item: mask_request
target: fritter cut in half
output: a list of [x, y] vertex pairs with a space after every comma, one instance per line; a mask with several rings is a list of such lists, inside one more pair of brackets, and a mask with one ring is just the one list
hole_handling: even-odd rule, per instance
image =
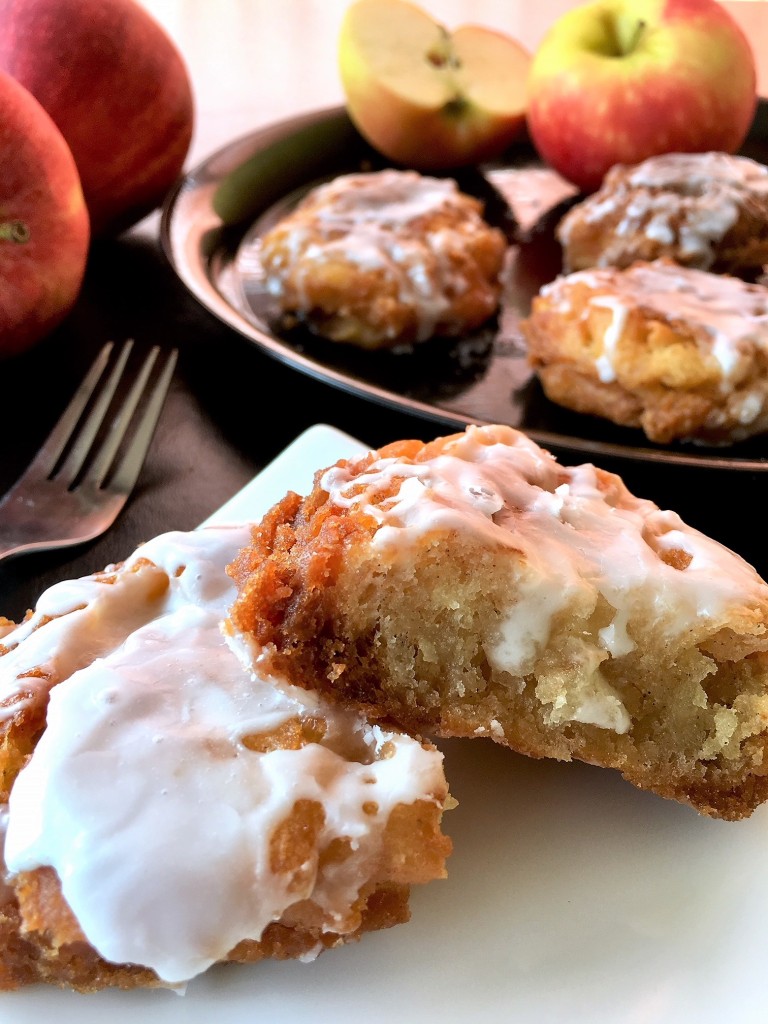
[[580, 760], [616, 769], [634, 785], [689, 804], [704, 814], [730, 819], [746, 817], [768, 794], [768, 586], [740, 556], [685, 524], [679, 516], [631, 494], [621, 479], [590, 464], [568, 467], [510, 426], [476, 426], [429, 443], [404, 440], [319, 472], [309, 496], [286, 495], [253, 531], [253, 539], [229, 568], [239, 592], [230, 614], [233, 629], [249, 641], [253, 665], [416, 734], [443, 737], [487, 737], [530, 756]]

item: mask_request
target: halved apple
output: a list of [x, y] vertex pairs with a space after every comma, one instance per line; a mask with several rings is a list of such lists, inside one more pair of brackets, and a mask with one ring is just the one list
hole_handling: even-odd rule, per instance
[[342, 23], [338, 47], [340, 73], [350, 118], [369, 143], [391, 161], [420, 170], [443, 170], [492, 159], [523, 134], [526, 120], [526, 83], [532, 55], [512, 37], [494, 29], [472, 24], [463, 25], [451, 32], [410, 0], [357, 0], [348, 9]]

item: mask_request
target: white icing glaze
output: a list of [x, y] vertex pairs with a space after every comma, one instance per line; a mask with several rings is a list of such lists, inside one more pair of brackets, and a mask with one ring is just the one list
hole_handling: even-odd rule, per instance
[[654, 156], [632, 168], [619, 167], [609, 172], [602, 187], [567, 214], [558, 225], [558, 238], [567, 247], [580, 220], [595, 225], [623, 210], [596, 262], [596, 266], [610, 266], [621, 261], [636, 248], [636, 236], [644, 236], [664, 246], [677, 246], [678, 257], [705, 271], [715, 262], [717, 245], [734, 225], [751, 196], [768, 196], [768, 168], [746, 157], [716, 152], [702, 153], [672, 153]]
[[596, 360], [596, 365], [600, 380], [606, 383], [616, 380], [616, 376], [613, 365], [613, 358], [619, 340], [624, 330], [628, 314], [628, 307], [613, 297], [608, 295], [596, 298], [593, 304], [608, 308], [612, 314], [611, 322], [602, 339], [603, 351]]
[[614, 315], [611, 324], [602, 339], [602, 349], [595, 358], [601, 381], [616, 379], [614, 360], [617, 343], [631, 308], [640, 307], [649, 316], [674, 324], [686, 324], [704, 356], [715, 360], [724, 390], [741, 381], [750, 367], [750, 357], [756, 348], [768, 352], [768, 288], [733, 277], [683, 267], [663, 259], [647, 263], [638, 263], [622, 271], [609, 268], [580, 271], [560, 276], [542, 288], [541, 293], [563, 310], [568, 310], [573, 287], [582, 282], [595, 292], [587, 303], [612, 309]]
[[[58, 585], [42, 596], [34, 617], [4, 637], [12, 650], [0, 659], [0, 696], [22, 693], [16, 671], [44, 663], [54, 674], [41, 688], [63, 680], [51, 690], [46, 730], [11, 790], [5, 856], [11, 874], [48, 865], [57, 871], [65, 898], [90, 942], [106, 960], [150, 966], [168, 984], [180, 984], [204, 970], [245, 938], [255, 939], [295, 901], [310, 897], [326, 912], [334, 928], [344, 932], [346, 913], [380, 854], [381, 834], [393, 806], [443, 794], [442, 756], [406, 736], [387, 733], [351, 713], [331, 709], [312, 696], [253, 675], [220, 626], [235, 590], [224, 568], [250, 536], [245, 525], [162, 535], [139, 549], [108, 584], [96, 576]], [[355, 855], [322, 868], [310, 858], [297, 885], [271, 867], [269, 845], [274, 829], [301, 798], [319, 802], [325, 815], [319, 844], [348, 837]], [[322, 740], [296, 750], [257, 752], [242, 741], [308, 715], [323, 717], [328, 726]]]
[[320, 206], [318, 215], [329, 231], [353, 232], [366, 224], [376, 232], [397, 229], [450, 204], [457, 193], [456, 183], [452, 179], [431, 177], [412, 171], [399, 171], [387, 169], [381, 172], [343, 175], [318, 188], [315, 194]]
[[[331, 260], [342, 260], [364, 269], [381, 271], [387, 280], [396, 282], [399, 301], [414, 310], [419, 326], [417, 340], [427, 340], [450, 307], [449, 295], [466, 291], [467, 280], [454, 270], [452, 257], [463, 252], [472, 233], [489, 230], [479, 214], [467, 208], [453, 179], [431, 177], [414, 172], [388, 169], [377, 172], [342, 175], [312, 190], [294, 216], [288, 241], [290, 260], [266, 260], [265, 283], [270, 294], [280, 297], [285, 289], [284, 272], [289, 262], [294, 264], [290, 285], [298, 289], [301, 306], [309, 306], [304, 283], [313, 265]], [[423, 217], [452, 208], [460, 213], [461, 229], [451, 226], [428, 232], [409, 231], [410, 226]]]
[[632, 185], [653, 188], [679, 187], [685, 194], [702, 194], [722, 186], [727, 186], [740, 193], [748, 191], [768, 195], [768, 168], [747, 157], [715, 151], [701, 153], [670, 153], [658, 155], [641, 162], [632, 169], [628, 179]]
[[[653, 502], [634, 497], [616, 476], [608, 489], [600, 489], [594, 465], [561, 466], [552, 455], [510, 426], [471, 426], [433, 458], [417, 463], [382, 458], [357, 475], [346, 465], [326, 470], [321, 483], [335, 505], [359, 507], [379, 523], [371, 543], [387, 557], [409, 557], [410, 546], [437, 531], [463, 531], [519, 552], [514, 602], [506, 613], [498, 640], [488, 654], [497, 664], [519, 674], [529, 670], [550, 634], [553, 616], [582, 596], [587, 607], [593, 606], [599, 593], [614, 610], [613, 620], [597, 637], [607, 657], [621, 657], [635, 647], [626, 625], [640, 607], [647, 610], [670, 637], [684, 634], [696, 617], [707, 617], [717, 629], [735, 604], [765, 602], [768, 589], [752, 567], [733, 552], [685, 524], [674, 512], [660, 510]], [[596, 666], [591, 675], [593, 691], [588, 702], [570, 712], [570, 718], [623, 732], [630, 728], [629, 715]], [[675, 568], [661, 558], [665, 551], [683, 549], [691, 558], [685, 569]], [[382, 488], [394, 487], [396, 496], [380, 504], [372, 498]]]

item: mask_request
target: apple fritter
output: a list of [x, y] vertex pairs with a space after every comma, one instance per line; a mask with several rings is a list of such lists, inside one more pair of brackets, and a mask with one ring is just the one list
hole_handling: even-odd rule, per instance
[[588, 464], [568, 468], [512, 427], [487, 425], [427, 443], [404, 440], [317, 473], [314, 490], [303, 501], [292, 495], [273, 507], [230, 569], [239, 589], [231, 614], [233, 627], [251, 640], [255, 662], [339, 702], [428, 735], [490, 739], [530, 756], [580, 760], [616, 769], [633, 784], [726, 820], [746, 816], [768, 796], [768, 586], [743, 559], [648, 500], [633, 496], [619, 477]]
[[246, 666], [222, 625], [235, 589], [224, 568], [250, 536], [247, 526], [166, 534], [142, 546], [125, 563], [104, 573], [55, 585], [42, 595], [34, 612], [0, 639], [0, 673], [5, 881], [0, 898], [0, 989], [42, 981], [87, 992], [110, 986], [181, 986], [216, 962], [282, 958], [314, 959], [320, 952], [409, 919], [409, 886], [444, 876], [450, 842], [441, 830], [441, 816], [449, 799], [439, 752], [433, 747], [300, 692]]
[[532, 365], [548, 397], [562, 406], [627, 426], [641, 428], [650, 440], [664, 444], [674, 441], [727, 445], [768, 431], [768, 287], [731, 276], [681, 267], [667, 258], [648, 263], [639, 262], [626, 269], [603, 268], [564, 275], [542, 288], [533, 301], [531, 314], [520, 323]]
[[570, 209], [555, 230], [562, 247], [564, 270], [569, 271], [612, 266], [624, 268], [635, 262], [669, 258], [684, 266], [755, 279], [768, 261], [768, 167], [746, 157], [717, 152], [671, 153], [654, 156], [634, 166], [617, 165], [608, 172], [600, 189]]
[[507, 248], [504, 234], [484, 221], [480, 200], [460, 192], [454, 180], [389, 169], [377, 172], [343, 175], [310, 191], [294, 210], [261, 238], [260, 259], [267, 289], [277, 302], [284, 318], [301, 322], [322, 337], [368, 349], [407, 347], [434, 337], [457, 337], [483, 325], [497, 310], [501, 294], [500, 276]]

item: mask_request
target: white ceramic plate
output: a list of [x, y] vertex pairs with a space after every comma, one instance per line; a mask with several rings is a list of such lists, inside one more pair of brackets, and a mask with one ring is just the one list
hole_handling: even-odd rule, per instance
[[[763, 871], [768, 843], [768, 805], [742, 823], [707, 820], [686, 807], [634, 789], [616, 773], [583, 765], [529, 760], [484, 740], [443, 742], [448, 779], [459, 804], [443, 821], [454, 843], [448, 879], [413, 889], [411, 923], [365, 936], [359, 944], [327, 952], [310, 964], [291, 962], [216, 968], [191, 982], [184, 997], [168, 991], [105, 992], [87, 996], [41, 987], [0, 995], [0, 1024], [302, 1024], [308, 1021], [351, 1024], [515, 1022], [521, 1024], [764, 1024], [768, 1016], [768, 976], [765, 970], [765, 923], [768, 918], [768, 881]], [[307, 490], [315, 469], [363, 449], [359, 443], [332, 428], [312, 427], [211, 519], [222, 521], [258, 516], [287, 489]]]

